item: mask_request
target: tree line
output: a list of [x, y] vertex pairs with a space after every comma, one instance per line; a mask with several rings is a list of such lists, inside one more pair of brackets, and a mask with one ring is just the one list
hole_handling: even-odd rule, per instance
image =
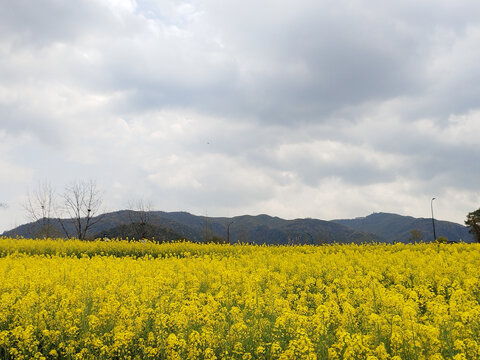
[[[57, 193], [49, 182], [39, 183], [35, 189], [27, 194], [27, 199], [23, 206], [27, 214], [28, 219], [35, 224], [35, 231], [32, 235], [38, 238], [60, 237], [75, 238], [86, 240], [92, 237], [91, 231], [104, 217], [105, 211], [102, 206], [103, 202], [102, 194], [94, 180], [76, 181], [67, 185], [61, 193]], [[125, 227], [117, 236], [141, 239], [147, 238], [152, 239], [154, 235], [166, 229], [159, 229], [151, 223], [151, 216], [152, 206], [150, 202], [141, 199], [136, 201], [129, 202], [128, 208], [132, 210], [129, 214], [130, 224]]]
[[[75, 181], [66, 186], [61, 194], [57, 194], [49, 182], [40, 183], [32, 192], [28, 191], [27, 200], [23, 206], [30, 221], [40, 223], [40, 229], [36, 231], [35, 237], [57, 237], [61, 235], [68, 237], [75, 237], [79, 239], [85, 240], [90, 229], [102, 219], [102, 207], [103, 199], [95, 181], [91, 180], [87, 181]], [[52, 223], [55, 218], [60, 225], [61, 231]], [[67, 224], [65, 219], [68, 219], [73, 226], [73, 232]]]
[[[39, 183], [35, 189], [27, 194], [27, 200], [23, 206], [29, 219], [40, 226], [34, 235], [36, 237], [73, 237], [84, 240], [89, 236], [89, 231], [102, 220], [104, 212], [102, 207], [103, 201], [102, 195], [94, 180], [76, 181], [68, 184], [60, 195], [55, 191], [49, 182]], [[134, 210], [129, 214], [131, 226], [135, 233], [137, 238], [148, 238], [153, 233], [150, 218], [152, 209], [150, 203], [143, 200], [129, 203], [129, 208]], [[467, 214], [465, 224], [474, 236], [476, 242], [480, 243], [480, 208]], [[421, 238], [421, 233], [416, 230], [412, 230], [409, 240], [415, 242]], [[208, 242], [208, 217], [206, 217], [205, 234], [205, 241]], [[0, 201], [0, 208], [7, 208], [7, 204]], [[59, 224], [60, 229], [55, 224]]]

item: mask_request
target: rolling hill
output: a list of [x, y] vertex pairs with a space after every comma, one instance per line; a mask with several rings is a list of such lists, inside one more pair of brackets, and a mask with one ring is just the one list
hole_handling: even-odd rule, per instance
[[[417, 218], [388, 213], [375, 213], [368, 216], [352, 219], [333, 220], [335, 223], [347, 226], [358, 231], [372, 233], [376, 235], [386, 242], [408, 242], [412, 230], [416, 230], [420, 231], [424, 242], [429, 242], [433, 240], [433, 228], [431, 218]], [[443, 236], [452, 241], [474, 242], [473, 236], [469, 232], [467, 227], [453, 222], [435, 220], [436, 237]]]
[[[162, 233], [177, 234], [182, 238], [199, 242], [209, 241], [214, 237], [218, 239], [227, 239], [227, 227], [230, 222], [230, 242], [234, 243], [281, 244], [302, 244], [339, 243], [362, 243], [380, 240], [377, 236], [353, 229], [336, 223], [314, 219], [305, 219], [287, 220], [266, 215], [251, 216], [247, 215], [230, 218], [197, 216], [186, 212], [167, 212], [155, 211], [149, 213], [149, 224]], [[118, 236], [131, 234], [132, 229], [125, 226], [133, 223], [137, 213], [128, 209], [101, 215], [101, 219], [90, 230], [90, 237], [101, 237], [113, 234]], [[12, 236], [33, 237], [41, 232], [42, 225], [40, 221], [22, 225], [9, 231], [4, 232], [2, 236]], [[59, 236], [74, 236], [74, 224], [72, 220], [66, 219], [51, 219], [51, 223]]]
[[[287, 220], [263, 214], [254, 216], [246, 215], [229, 218], [197, 216], [186, 212], [170, 212], [154, 211], [148, 213], [149, 234], [160, 240], [166, 241], [182, 238], [197, 242], [202, 242], [214, 240], [221, 241], [227, 239], [227, 228], [229, 223], [230, 243], [285, 244], [326, 244], [331, 243], [408, 242], [412, 230], [418, 230], [422, 241], [433, 241], [433, 236], [431, 219], [417, 218], [385, 213], [375, 213], [362, 218], [327, 221], [307, 218], [303, 219]], [[138, 223], [140, 213], [129, 210], [122, 210], [101, 215], [101, 219], [89, 231], [89, 237], [125, 237], [134, 238], [137, 233], [133, 224]], [[473, 242], [473, 237], [465, 226], [447, 221], [436, 221], [436, 233], [454, 241]], [[41, 231], [41, 221], [22, 225], [9, 231], [4, 232], [4, 236], [36, 237]], [[51, 219], [51, 224], [56, 230], [57, 236], [74, 236], [74, 224], [72, 220]]]

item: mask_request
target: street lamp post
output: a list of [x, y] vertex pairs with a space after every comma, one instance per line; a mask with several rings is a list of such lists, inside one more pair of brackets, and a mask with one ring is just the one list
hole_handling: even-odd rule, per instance
[[227, 225], [227, 243], [230, 244], [230, 225], [234, 223], [234, 221], [230, 221]]
[[436, 239], [435, 224], [434, 220], [433, 205], [433, 200], [437, 199], [435, 197], [431, 199], [431, 205], [432, 221], [433, 230], [434, 242]]

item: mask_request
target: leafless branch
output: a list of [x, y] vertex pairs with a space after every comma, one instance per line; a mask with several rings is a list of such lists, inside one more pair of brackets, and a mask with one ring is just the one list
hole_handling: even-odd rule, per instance
[[64, 201], [64, 209], [69, 218], [73, 220], [76, 236], [80, 239], [85, 239], [90, 228], [101, 220], [101, 217], [98, 217], [102, 203], [102, 197], [94, 181], [92, 180], [86, 182], [75, 182], [66, 187], [63, 197]]
[[150, 215], [152, 210], [152, 206], [151, 202], [143, 199], [138, 199], [140, 200], [130, 202], [129, 207], [132, 211], [129, 216], [132, 223], [138, 223], [145, 224], [149, 223], [150, 219]]
[[42, 226], [41, 234], [45, 237], [49, 237], [51, 234], [51, 219], [55, 206], [55, 194], [50, 182], [38, 183], [36, 190], [32, 192], [28, 192], [28, 198], [26, 202], [23, 206], [29, 219], [33, 222], [41, 222]]
[[152, 209], [152, 205], [150, 201], [147, 201], [143, 199], [138, 199], [140, 200], [129, 202], [129, 209], [133, 210], [129, 214], [130, 220], [133, 225], [138, 225], [139, 229], [137, 229], [139, 238], [143, 238], [147, 237], [147, 229], [150, 222], [150, 218]]

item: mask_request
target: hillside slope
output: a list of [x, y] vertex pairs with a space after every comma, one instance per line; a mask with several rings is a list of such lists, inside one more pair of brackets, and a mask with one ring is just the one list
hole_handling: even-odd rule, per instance
[[[309, 244], [332, 243], [361, 243], [381, 240], [377, 236], [352, 229], [343, 225], [315, 219], [307, 219], [285, 220], [280, 218], [263, 215], [252, 216], [248, 215], [230, 218], [222, 217], [209, 217], [192, 215], [186, 212], [165, 212], [157, 211], [149, 213], [149, 225], [169, 229], [178, 234], [183, 238], [193, 241], [202, 242], [206, 239], [210, 240], [214, 237], [227, 239], [227, 227], [230, 223], [230, 243], [238, 242], [264, 244]], [[135, 211], [123, 210], [115, 212], [103, 214], [101, 220], [91, 228], [90, 235], [100, 236], [110, 234], [112, 229], [119, 229], [122, 225], [131, 224], [137, 217]], [[5, 236], [14, 236], [33, 237], [41, 230], [41, 221], [22, 225], [3, 234]], [[63, 226], [68, 234], [63, 231], [59, 219], [52, 219], [51, 222], [56, 229], [60, 236], [74, 236], [74, 226], [72, 220], [62, 220]]]
[[[417, 218], [388, 213], [375, 213], [365, 217], [350, 219], [345, 219], [333, 220], [335, 223], [347, 226], [358, 231], [372, 233], [376, 235], [386, 242], [407, 242], [411, 234], [411, 230], [419, 230], [422, 235], [422, 240], [428, 242], [433, 240], [433, 231], [432, 220], [429, 218]], [[443, 236], [452, 241], [456, 241], [473, 242], [473, 236], [468, 232], [468, 228], [459, 224], [446, 221], [435, 220], [436, 237]]]
[[[428, 242], [433, 240], [432, 219], [417, 218], [386, 213], [376, 213], [362, 218], [327, 221], [315, 219], [303, 219], [287, 220], [262, 214], [254, 216], [247, 215], [230, 218], [197, 216], [186, 212], [171, 212], [153, 211], [148, 214], [148, 223], [157, 229], [157, 238], [170, 238], [175, 234], [182, 238], [197, 242], [210, 241], [214, 236], [217, 240], [227, 238], [227, 227], [230, 223], [230, 243], [285, 244], [358, 243], [375, 242], [408, 242], [412, 230], [418, 230], [422, 236], [422, 241]], [[128, 210], [122, 210], [101, 215], [101, 220], [91, 228], [90, 236], [101, 237], [114, 234], [132, 237], [128, 225], [139, 221], [138, 213]], [[473, 242], [473, 237], [465, 226], [450, 222], [436, 220], [436, 236], [443, 236], [452, 241], [458, 241]], [[41, 221], [22, 225], [2, 235], [10, 236], [36, 237], [41, 231]], [[51, 222], [55, 228], [58, 236], [74, 236], [74, 226], [72, 220], [62, 220], [66, 233], [62, 229], [60, 219], [52, 219]]]

